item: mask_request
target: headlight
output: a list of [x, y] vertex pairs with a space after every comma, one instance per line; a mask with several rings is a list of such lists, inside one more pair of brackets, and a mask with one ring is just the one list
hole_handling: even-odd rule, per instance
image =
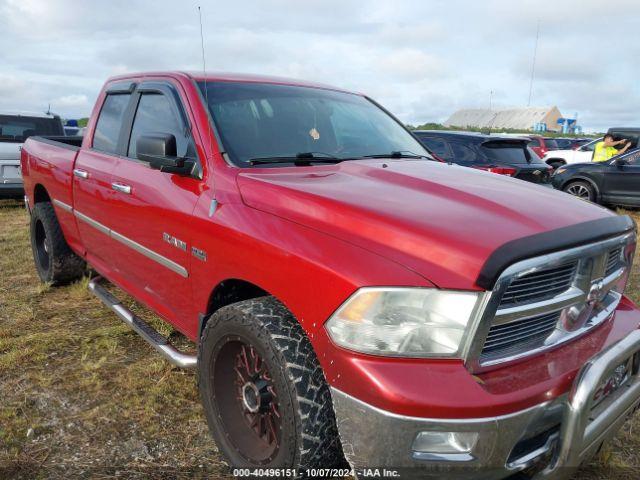
[[379, 355], [417, 357], [453, 357], [460, 356], [469, 324], [479, 302], [480, 295], [475, 292], [445, 291], [434, 288], [363, 288], [358, 291], [339, 308], [326, 323], [326, 328], [333, 341], [342, 347], [361, 352]]
[[562, 174], [562, 173], [566, 171], [566, 168], [562, 167], [560, 167], [555, 170], [554, 175]]

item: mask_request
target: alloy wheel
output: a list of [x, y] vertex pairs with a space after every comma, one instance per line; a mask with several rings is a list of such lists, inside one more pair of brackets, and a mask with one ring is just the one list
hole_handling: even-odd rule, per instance
[[566, 190], [569, 193], [581, 199], [586, 200], [590, 200], [591, 196], [591, 192], [585, 185], [581, 184], [574, 184], [569, 186]]
[[274, 459], [278, 453], [281, 440], [282, 422], [278, 396], [270, 371], [263, 357], [256, 348], [240, 337], [228, 338], [219, 349], [215, 360], [214, 389], [214, 399], [217, 405], [220, 418], [225, 425], [227, 438], [239, 454], [253, 464], [267, 463]]

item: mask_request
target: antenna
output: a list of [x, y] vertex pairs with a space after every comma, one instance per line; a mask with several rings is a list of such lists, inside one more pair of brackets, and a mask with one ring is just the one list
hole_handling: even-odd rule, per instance
[[529, 94], [527, 106], [530, 106], [531, 102], [533, 85], [536, 59], [537, 51], [539, 36], [540, 24], [540, 20], [538, 19], [537, 23], [536, 36], [532, 63], [530, 83]]
[[[196, 8], [198, 9], [199, 21], [200, 30], [201, 44], [201, 48], [203, 68], [203, 73], [205, 81], [205, 85], [206, 83], [206, 59], [205, 54], [204, 39], [202, 21], [201, 7], [199, 6]], [[205, 95], [207, 90], [205, 87]]]
[[[205, 111], [207, 112], [209, 119], [208, 132], [210, 153], [213, 157], [213, 134], [212, 132], [214, 127], [213, 122], [213, 117], [210, 108], [208, 98], [208, 91], [206, 69], [206, 60], [204, 42], [201, 7], [197, 6], [198, 11], [200, 31], [201, 42], [202, 62], [203, 66], [204, 92], [206, 107]], [[215, 175], [210, 175], [213, 189], [212, 190], [214, 196], [211, 200], [207, 216], [212, 217], [216, 211], [219, 203], [215, 197]]]
[[494, 92], [493, 90], [490, 90], [489, 103], [489, 109], [491, 112], [492, 108], [492, 99]]
[[[203, 69], [204, 87], [204, 93], [206, 105], [206, 110], [210, 113], [209, 109], [208, 92], [207, 80], [206, 71], [206, 61], [203, 30], [201, 7], [197, 6], [199, 18], [200, 33], [201, 41], [201, 49]], [[213, 153], [213, 140], [211, 130], [213, 127], [212, 123], [209, 126], [209, 131], [210, 149]]]

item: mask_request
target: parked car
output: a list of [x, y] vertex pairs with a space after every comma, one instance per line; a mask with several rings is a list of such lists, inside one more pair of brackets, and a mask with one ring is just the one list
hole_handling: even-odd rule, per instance
[[76, 126], [64, 126], [64, 134], [67, 136], [78, 136], [81, 129], [80, 127]]
[[595, 146], [598, 142], [602, 141], [602, 137], [600, 137], [575, 149], [561, 150], [557, 150], [549, 152], [543, 157], [543, 161], [555, 169], [563, 165], [578, 163], [584, 163], [592, 161]]
[[[85, 137], [30, 138], [23, 149], [22, 160], [36, 270], [43, 281], [56, 285], [74, 281], [86, 272], [86, 263], [101, 276], [92, 278], [89, 289], [168, 360], [181, 367], [197, 368], [204, 411], [219, 449], [231, 465], [245, 467], [248, 475], [274, 467], [298, 468], [282, 476], [334, 476], [325, 469], [345, 466], [343, 454], [356, 472], [372, 465], [423, 474], [446, 472], [446, 478], [544, 473], [546, 478], [568, 475], [614, 434], [640, 403], [640, 310], [623, 295], [637, 238], [632, 220], [557, 191], [458, 165], [424, 160], [429, 155], [401, 123], [365, 96], [301, 81], [258, 76], [151, 73], [116, 77], [106, 82], [90, 118]], [[180, 352], [104, 287], [108, 280], [163, 317], [196, 344], [198, 355]]]
[[607, 133], [613, 135], [614, 140], [626, 139], [631, 141], [631, 149], [639, 147], [640, 135], [640, 128], [626, 127], [614, 127], [609, 129]]
[[444, 161], [517, 178], [535, 183], [546, 184], [550, 183], [550, 174], [552, 169], [542, 161], [537, 155], [527, 148], [527, 139], [494, 135], [487, 135], [469, 132], [462, 132], [435, 130], [415, 130], [414, 134], [435, 157]]
[[555, 148], [561, 150], [573, 148], [573, 145], [575, 141], [573, 138], [557, 138], [553, 139], [555, 140], [557, 148]]
[[640, 206], [640, 149], [636, 149], [617, 156], [606, 162], [594, 162], [569, 165], [558, 168], [553, 176], [553, 186], [559, 189], [585, 200], [606, 205]]
[[[562, 165], [577, 163], [591, 162], [593, 158], [593, 154], [595, 147], [598, 142], [602, 141], [602, 136], [573, 150], [560, 150], [547, 153], [543, 160], [554, 168], [556, 168]], [[615, 140], [626, 139], [631, 140], [631, 149], [639, 147], [640, 132], [640, 128], [617, 127], [619, 128], [610, 128], [607, 133], [613, 135]]]
[[543, 137], [544, 136], [536, 134], [520, 133], [500, 133], [500, 135], [508, 137], [524, 138], [529, 140], [529, 147], [542, 159], [548, 151], [557, 149], [558, 147], [555, 139]]
[[59, 117], [53, 115], [24, 112], [0, 112], [0, 198], [22, 198], [24, 194], [20, 169], [20, 150], [24, 142], [29, 136], [38, 135], [63, 135], [62, 124]]
[[593, 138], [578, 138], [580, 139], [575, 139], [573, 143], [570, 147], [572, 149], [577, 149], [583, 145], [584, 145], [593, 141]]
[[592, 138], [579, 138], [572, 137], [568, 138], [554, 138], [557, 146], [557, 150], [564, 150], [575, 149], [583, 145], [592, 141]]
[[555, 139], [551, 138], [547, 138], [540, 135], [526, 135], [526, 137], [530, 139], [529, 147], [535, 151], [538, 156], [542, 158], [546, 155], [548, 151], [557, 150], [558, 146]]

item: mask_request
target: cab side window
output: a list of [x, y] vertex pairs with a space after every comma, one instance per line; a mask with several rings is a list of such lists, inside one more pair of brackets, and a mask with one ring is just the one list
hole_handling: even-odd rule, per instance
[[107, 153], [117, 154], [118, 142], [120, 133], [123, 122], [123, 118], [131, 96], [132, 95], [128, 94], [110, 94], [106, 97], [99, 115], [96, 126], [92, 145], [94, 149]]
[[191, 141], [170, 101], [164, 94], [158, 93], [143, 93], [140, 98], [134, 120], [129, 143], [127, 156], [136, 159], [136, 143], [138, 138], [142, 135], [153, 133], [164, 133], [174, 135], [176, 139], [177, 153], [178, 157], [186, 157], [193, 156]]

